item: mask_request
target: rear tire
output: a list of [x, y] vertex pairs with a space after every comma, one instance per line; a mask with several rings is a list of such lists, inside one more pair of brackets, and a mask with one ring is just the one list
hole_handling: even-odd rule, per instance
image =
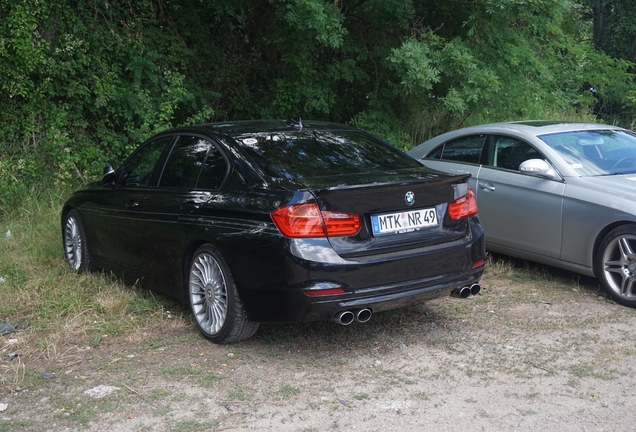
[[617, 227], [606, 235], [599, 247], [597, 258], [598, 277], [603, 288], [617, 303], [630, 307], [636, 307], [636, 225], [631, 224]]
[[229, 269], [218, 251], [210, 245], [206, 244], [197, 249], [191, 262], [188, 274], [188, 296], [191, 309], [198, 327], [202, 334], [208, 339], [215, 343], [226, 344], [248, 339], [257, 331], [260, 323], [248, 321], [240, 298]]
[[88, 272], [93, 269], [83, 226], [78, 214], [75, 210], [70, 210], [67, 214], [64, 221], [64, 230], [63, 235], [65, 258], [70, 267], [80, 273]]

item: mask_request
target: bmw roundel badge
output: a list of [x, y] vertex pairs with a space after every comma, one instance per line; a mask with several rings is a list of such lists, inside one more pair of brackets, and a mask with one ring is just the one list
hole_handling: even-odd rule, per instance
[[415, 196], [413, 192], [411, 191], [410, 191], [405, 194], [405, 202], [407, 206], [412, 206], [415, 202]]

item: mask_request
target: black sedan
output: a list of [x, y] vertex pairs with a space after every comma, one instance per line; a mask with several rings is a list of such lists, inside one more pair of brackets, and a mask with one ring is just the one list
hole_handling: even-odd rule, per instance
[[116, 170], [108, 167], [102, 180], [74, 193], [64, 206], [61, 217], [65, 257], [71, 267], [81, 273], [98, 267], [141, 282], [145, 286], [189, 303], [202, 335], [217, 343], [231, 343], [253, 336], [260, 322], [296, 322], [332, 319], [342, 324], [368, 321], [372, 313], [450, 294], [464, 297], [478, 292], [485, 259], [484, 238], [473, 193], [467, 184], [468, 175], [446, 175], [424, 167], [401, 151], [365, 132], [342, 124], [293, 121], [252, 121], [208, 124], [171, 130], [158, 134], [142, 145]]

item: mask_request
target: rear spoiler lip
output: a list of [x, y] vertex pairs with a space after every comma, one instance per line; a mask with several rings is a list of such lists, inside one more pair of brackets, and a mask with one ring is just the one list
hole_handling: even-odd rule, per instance
[[295, 182], [309, 190], [318, 191], [332, 191], [354, 189], [364, 189], [383, 188], [389, 186], [405, 186], [426, 183], [440, 183], [444, 184], [465, 183], [472, 175], [468, 173], [462, 174], [448, 174], [426, 168], [422, 169], [409, 169], [385, 171], [381, 171], [369, 173], [344, 174], [335, 176], [313, 177], [296, 179]]
[[465, 183], [471, 176], [471, 174], [462, 174], [458, 175], [448, 175], [443, 177], [431, 178], [420, 178], [404, 180], [398, 180], [383, 182], [360, 184], [351, 184], [315, 189], [316, 192], [325, 191], [332, 191], [356, 189], [372, 189], [376, 188], [381, 189], [390, 186], [406, 186], [427, 183], [435, 183], [450, 184]]

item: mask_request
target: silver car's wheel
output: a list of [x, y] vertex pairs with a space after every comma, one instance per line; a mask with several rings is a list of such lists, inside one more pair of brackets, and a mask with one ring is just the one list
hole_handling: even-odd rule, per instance
[[599, 261], [597, 269], [599, 270], [599, 279], [604, 289], [613, 297], [615, 301], [626, 306], [632, 307], [636, 307], [636, 226], [632, 225], [624, 225], [613, 230], [605, 237], [600, 246], [598, 255]]
[[244, 311], [243, 306], [228, 268], [218, 251], [210, 245], [204, 245], [197, 250], [191, 262], [188, 281], [188, 288], [190, 304], [196, 323], [204, 336], [216, 343], [230, 343], [249, 338], [255, 333], [258, 328], [259, 324], [248, 320]]
[[64, 231], [63, 236], [65, 256], [67, 263], [75, 270], [79, 272], [87, 271], [91, 269], [90, 258], [88, 251], [84, 230], [79, 216], [75, 210], [72, 210], [67, 213], [63, 227]]

